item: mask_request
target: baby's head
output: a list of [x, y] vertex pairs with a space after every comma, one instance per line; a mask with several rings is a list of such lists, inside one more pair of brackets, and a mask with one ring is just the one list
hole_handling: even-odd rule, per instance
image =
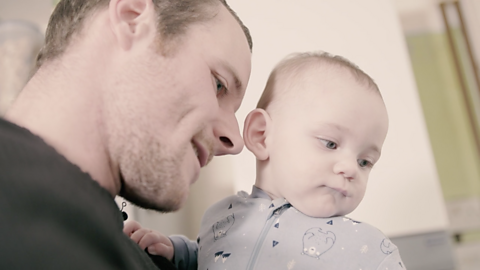
[[370, 77], [346, 59], [324, 53], [303, 53], [289, 56], [278, 64], [272, 72], [257, 108], [248, 115], [244, 127], [244, 138], [246, 146], [257, 157], [257, 173], [256, 186], [268, 193], [273, 198], [283, 197], [304, 214], [316, 217], [328, 217], [348, 214], [358, 206], [364, 196], [370, 171], [379, 158], [388, 128], [388, 116], [383, 100], [377, 86]]

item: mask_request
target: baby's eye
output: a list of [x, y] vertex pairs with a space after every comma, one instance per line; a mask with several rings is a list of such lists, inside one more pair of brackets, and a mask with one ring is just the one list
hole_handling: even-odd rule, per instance
[[373, 165], [370, 161], [363, 159], [358, 159], [358, 161], [357, 161], [360, 167], [373, 167]]
[[320, 139], [320, 140], [325, 146], [326, 147], [330, 149], [335, 149], [337, 148], [337, 144], [335, 142], [328, 140], [324, 139]]
[[227, 89], [225, 85], [216, 77], [213, 78], [215, 78], [215, 82], [216, 86], [217, 96], [221, 96], [227, 93]]

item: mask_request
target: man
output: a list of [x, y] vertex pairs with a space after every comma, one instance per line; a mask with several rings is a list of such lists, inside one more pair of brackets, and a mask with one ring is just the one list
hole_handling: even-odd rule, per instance
[[37, 71], [0, 124], [0, 269], [156, 269], [145, 252], [123, 234], [121, 216], [113, 199], [117, 194], [142, 207], [162, 211], [173, 211], [181, 207], [188, 195], [189, 186], [197, 179], [200, 168], [206, 165], [214, 155], [237, 154], [243, 147], [234, 113], [240, 106], [250, 74], [251, 56], [251, 39], [247, 30], [226, 3], [218, 0], [64, 0], [59, 3], [51, 17], [47, 31], [45, 47], [39, 55]]

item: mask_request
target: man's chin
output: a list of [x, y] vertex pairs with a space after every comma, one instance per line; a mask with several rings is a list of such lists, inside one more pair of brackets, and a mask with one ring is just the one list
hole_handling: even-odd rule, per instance
[[163, 196], [159, 201], [158, 196], [152, 197], [141, 196], [134, 194], [119, 194], [133, 204], [141, 208], [146, 209], [153, 210], [164, 213], [173, 212], [178, 210], [185, 204], [188, 194], [180, 194], [177, 196], [173, 196], [173, 194], [168, 194], [167, 196]]

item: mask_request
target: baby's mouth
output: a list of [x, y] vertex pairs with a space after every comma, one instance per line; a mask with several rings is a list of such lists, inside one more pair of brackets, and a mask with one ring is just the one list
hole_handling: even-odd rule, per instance
[[348, 192], [344, 189], [340, 188], [330, 188], [340, 193], [344, 196], [346, 197], [348, 196]]

